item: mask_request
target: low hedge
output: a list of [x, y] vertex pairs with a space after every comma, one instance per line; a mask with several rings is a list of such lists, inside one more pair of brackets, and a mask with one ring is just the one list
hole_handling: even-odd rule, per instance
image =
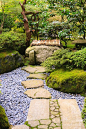
[[83, 93], [83, 95], [86, 91], [86, 72], [82, 70], [75, 69], [71, 71], [65, 71], [62, 69], [58, 69], [60, 70], [57, 70], [51, 73], [49, 77], [47, 77], [46, 81], [47, 85], [51, 88], [54, 88], [59, 90], [63, 92], [70, 93]]
[[4, 32], [1, 34], [0, 35], [0, 51], [3, 51], [3, 49], [8, 50], [8, 49], [11, 50], [15, 50], [20, 51], [18, 52], [22, 54], [24, 50], [25, 52], [26, 44], [26, 37], [25, 33], [18, 33], [11, 31], [8, 32]]
[[85, 96], [84, 102], [84, 106], [82, 112], [82, 118], [86, 129], [86, 98]]
[[7, 116], [6, 116], [4, 108], [0, 105], [0, 129], [9, 129], [10, 126]]

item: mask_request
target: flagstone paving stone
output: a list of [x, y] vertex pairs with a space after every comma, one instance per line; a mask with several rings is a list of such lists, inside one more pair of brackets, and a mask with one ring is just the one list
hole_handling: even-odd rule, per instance
[[28, 121], [28, 123], [31, 127], [35, 127], [35, 126], [39, 125], [39, 121], [38, 120], [34, 121], [36, 120], [32, 121]]
[[45, 125], [49, 125], [51, 122], [51, 120], [40, 120], [40, 123]]
[[51, 98], [51, 95], [49, 91], [43, 88], [38, 88], [36, 89], [30, 89], [24, 92], [25, 94], [32, 98], [36, 98], [34, 99], [38, 98], [42, 98], [40, 99], [45, 98]]
[[48, 129], [48, 126], [46, 125], [40, 125], [39, 124], [38, 129]]
[[13, 129], [28, 129], [30, 128], [26, 125], [15, 125], [15, 126], [11, 128]]
[[46, 75], [42, 73], [37, 73], [39, 74], [31, 74], [26, 78], [29, 79], [27, 78], [32, 79], [40, 79], [44, 80], [46, 77]]
[[[52, 99], [48, 100], [50, 99], [35, 99], [31, 101], [29, 110], [27, 119], [28, 123], [28, 124], [30, 127], [34, 127], [36, 129], [52, 129], [56, 128], [61, 129], [61, 124], [60, 115], [60, 113], [58, 118], [55, 118], [55, 114], [54, 116], [53, 114], [54, 118], [51, 118], [51, 116], [50, 111], [51, 113], [50, 107], [52, 103], [53, 100]], [[56, 100], [54, 100], [55, 103], [54, 108], [55, 110], [58, 106], [58, 101]], [[46, 117], [44, 114], [46, 114], [47, 112], [47, 120]], [[56, 105], [57, 102], [57, 107]]]
[[30, 73], [45, 73], [46, 72], [44, 67], [40, 66], [33, 66], [33, 67], [29, 65], [30, 66], [23, 67], [22, 70], [24, 70]]
[[43, 80], [33, 80], [35, 79], [31, 80], [23, 81], [20, 83], [26, 88], [35, 88], [44, 86], [44, 84]]
[[58, 102], [60, 106], [61, 117], [62, 123], [62, 129], [85, 129], [82, 118], [81, 117], [81, 113], [77, 104], [76, 100], [74, 99], [59, 99]]
[[49, 100], [45, 99], [35, 99], [31, 101], [28, 114], [27, 121], [36, 120], [45, 119], [49, 119]]

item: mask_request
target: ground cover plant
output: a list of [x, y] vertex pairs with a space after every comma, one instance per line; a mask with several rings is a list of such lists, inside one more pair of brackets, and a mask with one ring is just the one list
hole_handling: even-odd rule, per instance
[[6, 116], [4, 108], [0, 105], [0, 129], [9, 129], [10, 126], [9, 123], [7, 116]]
[[71, 71], [67, 71], [66, 69], [66, 71], [62, 69], [59, 69], [51, 73], [49, 77], [47, 77], [46, 82], [49, 87], [57, 89], [63, 92], [70, 93], [84, 93], [85, 95], [86, 89], [86, 72], [83, 70], [75, 69]]
[[84, 102], [84, 106], [82, 112], [82, 118], [86, 129], [86, 98], [85, 96]]
[[45, 66], [47, 71], [50, 72], [51, 72], [56, 69], [61, 68], [71, 70], [75, 68], [86, 69], [86, 48], [83, 49], [78, 51], [72, 52], [74, 51], [70, 51], [70, 49], [62, 49], [55, 51], [53, 55], [45, 60], [42, 64], [44, 66]]

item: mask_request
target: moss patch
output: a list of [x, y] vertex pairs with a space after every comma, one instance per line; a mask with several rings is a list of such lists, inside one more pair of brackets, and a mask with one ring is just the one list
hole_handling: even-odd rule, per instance
[[72, 93], [85, 93], [86, 91], [86, 72], [83, 70], [81, 70], [75, 69], [71, 71], [65, 71], [62, 69], [58, 69], [60, 70], [57, 70], [51, 73], [49, 77], [47, 77], [46, 82], [49, 87], [57, 89], [63, 92]]
[[2, 108], [1, 104], [0, 106], [0, 129], [8, 129], [10, 125], [9, 124], [7, 116], [6, 116], [4, 108]]
[[86, 129], [86, 97], [85, 97], [83, 110], [82, 111], [82, 118]]
[[3, 51], [5, 52], [1, 52], [0, 55], [0, 73], [8, 72], [18, 67], [23, 65], [24, 63], [23, 57], [16, 51]]

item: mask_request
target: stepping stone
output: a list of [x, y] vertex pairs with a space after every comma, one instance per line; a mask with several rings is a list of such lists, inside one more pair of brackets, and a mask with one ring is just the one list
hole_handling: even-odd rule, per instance
[[59, 99], [58, 102], [60, 106], [61, 117], [62, 123], [62, 129], [85, 129], [82, 118], [81, 117], [81, 113], [77, 104], [76, 100], [74, 99]]
[[28, 66], [27, 66], [21, 69], [24, 70], [30, 73], [44, 73], [45, 72], [45, 68], [41, 66], [35, 66], [31, 67], [30, 65]]
[[51, 98], [51, 95], [49, 91], [43, 88], [39, 88], [35, 89], [31, 89], [24, 92], [26, 94], [30, 97], [33, 98]]
[[36, 120], [45, 119], [49, 119], [49, 100], [45, 99], [35, 99], [31, 101], [28, 114], [27, 119], [27, 121]]
[[33, 79], [40, 79], [44, 80], [46, 77], [47, 76], [42, 73], [37, 73], [39, 74], [31, 74], [26, 78]]
[[44, 86], [44, 82], [41, 80], [29, 80], [25, 81], [22, 81], [21, 84], [26, 88], [35, 88]]
[[15, 126], [11, 128], [13, 129], [29, 129], [29, 126], [25, 125], [15, 125]]

